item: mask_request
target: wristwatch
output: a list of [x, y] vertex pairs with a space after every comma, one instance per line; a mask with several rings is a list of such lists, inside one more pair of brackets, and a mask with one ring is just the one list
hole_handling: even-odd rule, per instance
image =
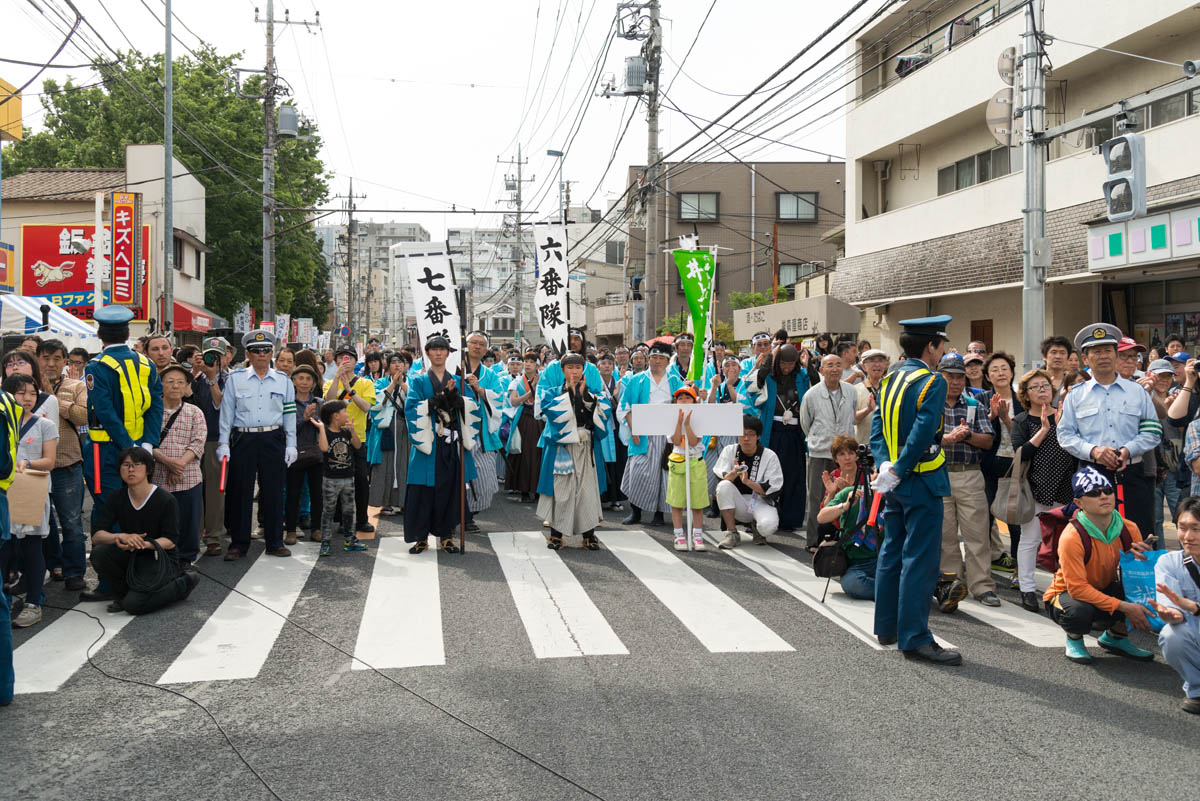
[[352, 389], [350, 389], [347, 396], [350, 398], [352, 398], [356, 396], [356, 390]]

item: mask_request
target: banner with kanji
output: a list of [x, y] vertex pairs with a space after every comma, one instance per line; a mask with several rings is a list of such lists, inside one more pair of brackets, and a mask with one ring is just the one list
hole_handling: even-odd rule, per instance
[[276, 333], [277, 343], [282, 346], [287, 344], [290, 340], [289, 336], [291, 331], [290, 320], [290, 315], [283, 313], [276, 313]]
[[108, 255], [110, 267], [106, 284], [110, 303], [136, 309], [141, 300], [141, 283], [138, 279], [138, 268], [143, 262], [142, 246], [134, 232], [141, 228], [142, 212], [142, 197], [140, 193], [114, 192], [109, 195], [112, 221]]
[[703, 377], [705, 352], [710, 333], [710, 312], [716, 267], [714, 254], [707, 250], [673, 250], [673, 257], [680, 276], [681, 283], [689, 308], [689, 327], [696, 339], [687, 378], [698, 381]]
[[[21, 232], [20, 267], [20, 294], [45, 300], [64, 309], [78, 318], [90, 320], [94, 309], [95, 263], [93, 246], [94, 226], [90, 224], [39, 224], [23, 224]], [[150, 252], [151, 230], [150, 225], [143, 225], [139, 265], [133, 273], [140, 286], [134, 293], [140, 300], [133, 308], [136, 322], [145, 322], [147, 318], [148, 280], [147, 257]], [[101, 289], [105, 305], [112, 302], [110, 264], [106, 256], [110, 253], [111, 233], [106, 224], [101, 231]], [[75, 242], [84, 243], [88, 249], [85, 253], [79, 253], [74, 246]]]
[[569, 326], [569, 267], [567, 233], [564, 225], [539, 225], [534, 227], [535, 253], [537, 283], [534, 296], [534, 312], [544, 339], [560, 357], [567, 349]]
[[407, 269], [413, 305], [416, 312], [418, 332], [422, 351], [428, 339], [434, 336], [443, 336], [450, 342], [450, 352], [446, 364], [446, 370], [452, 373], [458, 370], [461, 357], [461, 319], [450, 256], [445, 244], [431, 244], [412, 252], [393, 251], [393, 256]]

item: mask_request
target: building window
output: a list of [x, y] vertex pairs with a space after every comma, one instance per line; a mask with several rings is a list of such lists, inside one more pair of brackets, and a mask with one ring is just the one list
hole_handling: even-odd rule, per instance
[[1011, 172], [1011, 150], [1005, 147], [997, 147], [960, 160], [954, 164], [938, 169], [938, 196], [1007, 175]]
[[194, 252], [194, 275], [197, 280], [201, 279], [202, 267], [202, 252], [197, 248]]
[[782, 221], [817, 221], [817, 193], [806, 192], [804, 193], [776, 193], [777, 205], [777, 220]]
[[790, 263], [786, 264], [782, 263], [779, 266], [779, 273], [778, 284], [782, 287], [789, 287], [814, 275], [818, 271], [818, 267], [817, 263], [807, 262], [805, 263]]
[[719, 217], [719, 193], [678, 193], [679, 207], [679, 221], [716, 221]]
[[951, 165], [938, 170], [938, 196], [955, 191], [955, 166]]
[[183, 270], [184, 266], [184, 249], [182, 240], [178, 238], [173, 238], [173, 267], [178, 270]]
[[625, 256], [625, 241], [616, 240], [605, 243], [605, 262], [608, 264], [624, 264]]

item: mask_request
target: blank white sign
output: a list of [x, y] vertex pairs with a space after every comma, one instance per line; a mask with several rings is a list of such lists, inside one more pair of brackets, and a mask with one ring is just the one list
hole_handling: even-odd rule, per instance
[[680, 410], [691, 411], [691, 428], [697, 436], [740, 436], [743, 432], [744, 407], [739, 403], [722, 403], [718, 404], [636, 404], [632, 406], [632, 433], [639, 435], [671, 435], [675, 430]]

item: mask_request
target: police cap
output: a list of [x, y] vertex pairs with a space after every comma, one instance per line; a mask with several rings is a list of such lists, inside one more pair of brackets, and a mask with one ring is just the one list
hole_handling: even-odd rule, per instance
[[97, 333], [103, 342], [113, 343], [123, 341], [129, 338], [129, 324], [134, 316], [133, 311], [126, 307], [117, 305], [107, 305], [96, 311], [93, 318], [97, 324]]
[[273, 348], [276, 340], [274, 336], [271, 332], [261, 329], [258, 329], [247, 332], [242, 338], [241, 344], [243, 348], [248, 348], [258, 346], [269, 346]]
[[905, 333], [923, 336], [936, 336], [947, 339], [946, 327], [953, 320], [950, 315], [935, 316], [903, 320], [899, 321]]
[[1123, 334], [1116, 326], [1106, 323], [1094, 323], [1084, 327], [1078, 332], [1074, 339], [1075, 348], [1081, 352], [1092, 346], [1110, 344], [1115, 346], [1119, 344]]

